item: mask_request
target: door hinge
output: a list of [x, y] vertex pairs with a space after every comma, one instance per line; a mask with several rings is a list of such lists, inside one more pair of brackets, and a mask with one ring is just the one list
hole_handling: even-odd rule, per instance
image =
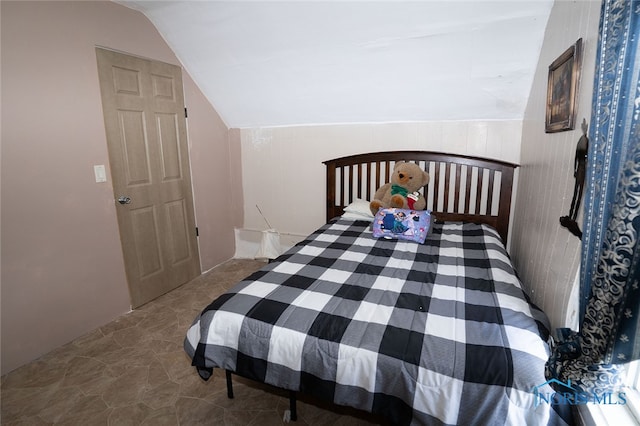
[[195, 229], [196, 237], [200, 236], [199, 235], [199, 230], [197, 226]]
[[184, 109], [185, 117], [186, 118], [188, 118], [187, 110], [186, 106]]

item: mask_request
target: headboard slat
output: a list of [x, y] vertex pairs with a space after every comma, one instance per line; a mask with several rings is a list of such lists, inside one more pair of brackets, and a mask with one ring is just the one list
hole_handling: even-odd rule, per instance
[[433, 198], [432, 203], [434, 211], [438, 211], [439, 207], [439, 203], [440, 175], [440, 165], [439, 161], [434, 163], [433, 190]]
[[444, 187], [444, 196], [443, 211], [448, 212], [449, 212], [449, 197], [450, 189], [449, 191], [450, 185], [450, 170], [451, 164], [446, 162], [445, 166]]
[[458, 165], [456, 165], [455, 177], [454, 198], [454, 212], [459, 212], [459, 208], [461, 195], [460, 191], [461, 185], [461, 171], [462, 167]]
[[363, 198], [362, 193], [362, 188], [361, 184], [364, 180], [364, 173], [363, 173], [365, 165], [364, 164], [361, 164], [357, 165], [357, 175], [356, 188], [357, 188], [355, 197], [362, 199]]
[[[371, 187], [370, 185], [366, 185], [365, 195], [365, 199], [369, 200], [370, 198], [371, 200]], [[367, 163], [366, 165], [367, 183], [369, 178], [369, 177], [371, 174], [371, 163]]]
[[[423, 190], [424, 197], [433, 197], [427, 201], [438, 221], [468, 221], [476, 223], [485, 223], [495, 227], [505, 243], [508, 232], [514, 171], [518, 165], [506, 162], [468, 156], [421, 151], [390, 151], [355, 155], [324, 161], [327, 168], [326, 214], [327, 220], [342, 214], [345, 207], [354, 200], [354, 195], [360, 198], [365, 194], [368, 200], [373, 198], [375, 190], [390, 180], [393, 164], [398, 161], [412, 161], [424, 166], [431, 177], [429, 184]], [[497, 215], [493, 215], [494, 193], [498, 188], [494, 185], [499, 185], [499, 198], [497, 202]], [[449, 209], [450, 187], [454, 188], [453, 199], [453, 209]], [[460, 213], [461, 190], [464, 190], [464, 207]], [[474, 172], [477, 176], [474, 195], [473, 176]], [[471, 203], [475, 194], [475, 204], [473, 214]], [[443, 202], [442, 209], [438, 203], [441, 193]], [[455, 168], [455, 178], [451, 176], [451, 167]], [[348, 183], [345, 179], [345, 168], [349, 174]], [[488, 191], [484, 201], [482, 196], [484, 190]], [[464, 169], [465, 183], [461, 182]], [[440, 177], [442, 168], [445, 176]], [[354, 174], [354, 166], [358, 170]], [[354, 194], [354, 184], [357, 188]], [[363, 172], [366, 164], [366, 173]]]
[[495, 170], [489, 170], [489, 175], [488, 190], [486, 207], [487, 209], [486, 214], [488, 215], [492, 214], [494, 185]]
[[481, 212], [481, 204], [482, 192], [483, 184], [484, 170], [483, 168], [478, 168], [477, 171], [476, 196], [476, 201], [474, 213], [476, 214], [480, 214]]

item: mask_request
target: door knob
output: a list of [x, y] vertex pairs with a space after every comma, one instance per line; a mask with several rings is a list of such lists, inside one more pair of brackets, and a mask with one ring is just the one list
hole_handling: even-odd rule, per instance
[[121, 204], [129, 204], [131, 203], [131, 199], [129, 197], [125, 196], [121, 196], [116, 200]]

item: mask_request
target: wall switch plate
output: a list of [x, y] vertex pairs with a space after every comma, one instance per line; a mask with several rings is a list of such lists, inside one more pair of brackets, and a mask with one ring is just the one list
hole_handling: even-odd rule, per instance
[[94, 165], [95, 182], [98, 183], [105, 182], [107, 181], [106, 174], [106, 170], [104, 165]]

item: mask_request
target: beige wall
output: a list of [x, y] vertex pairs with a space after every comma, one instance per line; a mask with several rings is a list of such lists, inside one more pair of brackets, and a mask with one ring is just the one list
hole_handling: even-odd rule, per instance
[[305, 236], [325, 222], [325, 168], [322, 161], [347, 155], [364, 152], [414, 149], [473, 155], [518, 163], [520, 154], [521, 121], [505, 121], [431, 122], [411, 123], [308, 126], [255, 129], [245, 129], [241, 131], [244, 192], [244, 225], [247, 230], [264, 230], [267, 226], [254, 205], [258, 204], [272, 226], [282, 233], [297, 236]]
[[[110, 174], [107, 183], [94, 183], [93, 165], [108, 164], [108, 160], [94, 48], [98, 45], [174, 64], [180, 63], [152, 25], [142, 14], [108, 1], [84, 2], [19, 2], [1, 1], [2, 105], [1, 323], [2, 373], [7, 372], [127, 312], [130, 306], [118, 233]], [[227, 128], [188, 75], [184, 73], [185, 98], [189, 108], [188, 129], [197, 222], [200, 229], [200, 251], [203, 269], [208, 269], [233, 256], [234, 246], [232, 194], [241, 193], [238, 149], [230, 151]]]
[[[523, 126], [521, 166], [511, 244], [512, 257], [522, 280], [533, 299], [548, 315], [554, 328], [565, 325], [565, 315], [574, 308], [569, 301], [571, 289], [580, 261], [580, 241], [567, 230], [559, 225], [559, 218], [569, 213], [574, 188], [573, 167], [576, 144], [581, 135], [580, 124], [583, 118], [590, 122], [597, 35], [600, 10], [600, 1], [582, 1], [576, 2], [556, 1], [547, 26], [543, 48], [535, 76]], [[577, 116], [576, 130], [545, 135], [544, 127], [548, 66], [581, 36], [583, 40], [584, 53]], [[577, 222], [582, 223], [581, 211]]]

